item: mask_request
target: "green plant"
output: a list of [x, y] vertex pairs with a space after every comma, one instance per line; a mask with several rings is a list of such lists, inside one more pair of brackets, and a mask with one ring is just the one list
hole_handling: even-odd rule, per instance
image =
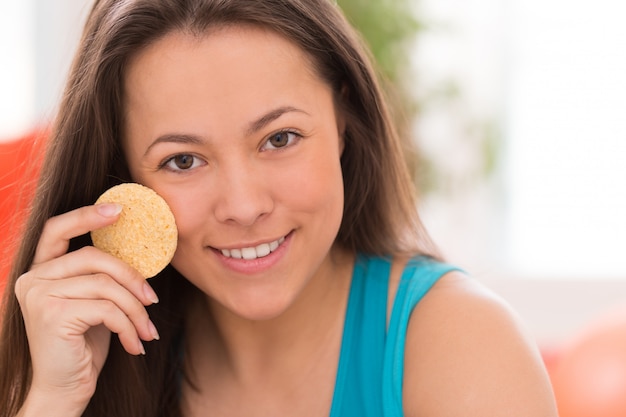
[[375, 63], [380, 74], [383, 88], [391, 103], [393, 116], [407, 151], [407, 160], [418, 188], [425, 188], [420, 184], [424, 177], [420, 174], [431, 165], [421, 157], [415, 146], [416, 142], [412, 133], [412, 125], [417, 113], [418, 103], [413, 93], [414, 89], [409, 84], [412, 80], [410, 69], [410, 57], [418, 32], [423, 28], [412, 8], [413, 0], [338, 0], [337, 4], [343, 11], [350, 22], [360, 33], [363, 39], [371, 50]]
[[[417, 75], [418, 69], [411, 66], [411, 56], [415, 53], [422, 34], [428, 33], [432, 36], [454, 36], [448, 21], [426, 22], [417, 12], [418, 0], [336, 0], [339, 6], [370, 48], [376, 65], [381, 77], [384, 91], [390, 100], [396, 126], [407, 150], [407, 161], [417, 189], [423, 194], [446, 190], [451, 184], [473, 178], [478, 182], [488, 179], [496, 169], [501, 141], [500, 133], [496, 120], [479, 118], [471, 112], [471, 104], [465, 94], [463, 81], [454, 77], [444, 76], [435, 83], [426, 84]], [[438, 119], [446, 118], [452, 133], [442, 140], [464, 147], [475, 155], [477, 166], [460, 174], [455, 169], [452, 173], [439, 155], [427, 155], [427, 149], [420, 145], [416, 127], [426, 119], [432, 118], [434, 113]]]
[[398, 84], [403, 82], [405, 71], [409, 63], [409, 48], [421, 26], [411, 8], [412, 1], [408, 0], [338, 0], [338, 4], [344, 12], [349, 21], [356, 27], [370, 47], [381, 72], [390, 82]]

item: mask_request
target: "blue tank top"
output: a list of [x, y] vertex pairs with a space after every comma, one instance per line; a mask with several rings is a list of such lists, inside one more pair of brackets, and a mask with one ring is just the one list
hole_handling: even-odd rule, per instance
[[387, 327], [387, 301], [391, 263], [389, 259], [359, 255], [355, 264], [346, 313], [338, 368], [330, 417], [367, 416], [403, 417], [402, 391], [404, 364], [405, 337], [410, 316], [416, 304], [442, 275], [457, 268], [437, 262], [425, 257], [418, 257], [410, 260], [404, 270], [396, 293], [388, 328]]

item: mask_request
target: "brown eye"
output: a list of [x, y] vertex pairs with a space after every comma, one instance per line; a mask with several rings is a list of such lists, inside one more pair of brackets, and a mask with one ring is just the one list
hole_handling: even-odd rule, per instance
[[172, 162], [175, 164], [178, 169], [184, 170], [188, 169], [192, 167], [194, 163], [194, 157], [190, 155], [178, 155], [173, 158]]
[[262, 147], [262, 150], [275, 150], [293, 146], [293, 145], [297, 144], [302, 137], [300, 134], [295, 131], [289, 130], [285, 130], [274, 133], [266, 139]]
[[180, 173], [184, 171], [191, 171], [206, 165], [206, 161], [200, 157], [189, 154], [178, 154], [170, 157], [162, 163], [159, 167], [159, 169], [165, 169], [169, 171], [176, 172]]
[[270, 137], [269, 140], [270, 145], [271, 145], [275, 148], [280, 148], [285, 146], [289, 143], [290, 137], [289, 139], [290, 133], [288, 132], [278, 132]]

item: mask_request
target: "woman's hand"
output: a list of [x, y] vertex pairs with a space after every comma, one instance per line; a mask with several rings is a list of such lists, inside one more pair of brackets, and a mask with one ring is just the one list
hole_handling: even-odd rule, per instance
[[122, 208], [114, 203], [83, 207], [48, 220], [42, 233], [31, 269], [17, 280], [15, 290], [24, 318], [33, 366], [33, 380], [23, 412], [30, 406], [33, 411], [37, 404], [46, 405], [46, 415], [56, 408], [51, 404], [63, 405], [65, 412], [80, 414], [95, 391], [96, 381], [108, 354], [111, 332], [118, 334], [121, 343], [127, 352], [134, 355], [145, 354], [142, 342], [158, 339], [158, 334], [147, 313], [145, 306], [158, 302], [157, 296], [142, 276], [129, 265], [91, 246], [67, 253], [70, 239], [111, 224], [117, 220]]

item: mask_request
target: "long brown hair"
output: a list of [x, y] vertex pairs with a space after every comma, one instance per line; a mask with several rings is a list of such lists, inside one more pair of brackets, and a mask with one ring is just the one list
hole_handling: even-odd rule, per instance
[[[30, 268], [45, 221], [51, 217], [94, 202], [105, 189], [116, 183], [130, 180], [119, 143], [123, 122], [123, 78], [130, 59], [149, 44], [173, 31], [183, 31], [201, 36], [217, 25], [249, 24], [269, 28], [291, 40], [309, 54], [319, 76], [332, 86], [346, 120], [345, 147], [341, 161], [345, 186], [345, 214], [335, 243], [353, 251], [380, 255], [407, 254], [435, 255], [434, 250], [416, 212], [416, 200], [402, 151], [402, 146], [389, 115], [367, 51], [334, 2], [325, 0], [96, 0], [86, 24], [70, 74], [58, 115], [49, 137], [49, 144], [32, 209], [4, 296], [0, 350], [0, 417], [15, 415], [28, 391], [32, 372], [27, 340], [20, 309], [13, 293], [16, 279]], [[174, 416], [180, 414], [176, 378], [180, 374], [179, 343], [184, 311], [179, 303], [190, 286], [173, 268], [168, 268], [151, 281], [162, 301], [148, 311], [161, 334], [161, 341], [147, 345], [147, 356], [134, 357], [125, 353], [116, 339], [112, 340], [110, 353], [85, 416]], [[88, 236], [73, 240], [70, 250], [89, 244]]]

